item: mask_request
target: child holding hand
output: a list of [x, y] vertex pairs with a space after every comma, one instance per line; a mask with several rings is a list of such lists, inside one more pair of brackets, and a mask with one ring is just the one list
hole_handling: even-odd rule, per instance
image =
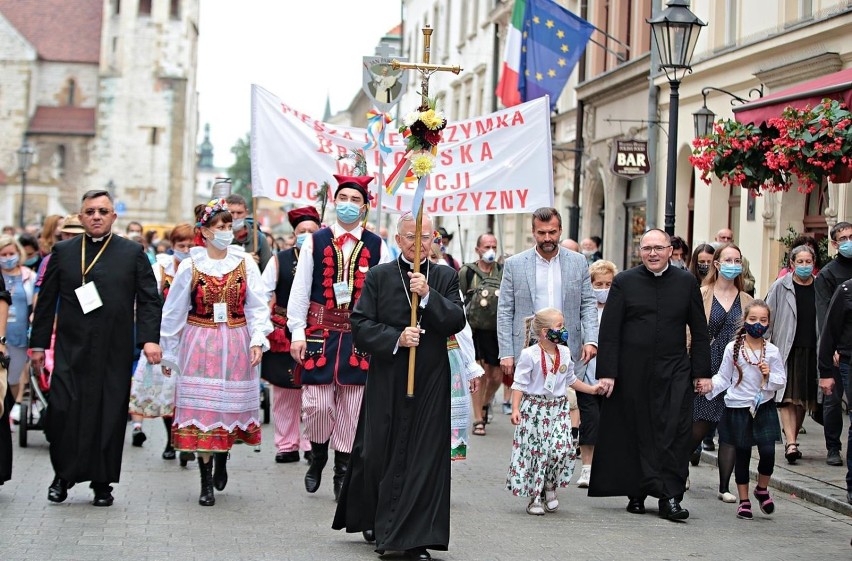
[[573, 474], [575, 450], [571, 435], [569, 404], [566, 394], [568, 386], [579, 392], [594, 394], [599, 393], [599, 384], [589, 385], [576, 378], [568, 346], [558, 344], [567, 340], [562, 313], [553, 307], [537, 311], [532, 321], [532, 331], [539, 342], [522, 350], [516, 365], [512, 390], [512, 423], [516, 425], [511, 462], [507, 478], [507, 489], [519, 496], [531, 497], [526, 512], [532, 515], [542, 515], [546, 512], [555, 512], [559, 505], [555, 487], [567, 487]]
[[[736, 451], [735, 476], [739, 497], [739, 503], [736, 514], [738, 518], [748, 520], [754, 519], [748, 494], [749, 470], [752, 446], [757, 446], [759, 456], [757, 485], [753, 493], [763, 514], [769, 515], [774, 512], [774, 505], [767, 488], [775, 463], [775, 442], [781, 438], [776, 405], [774, 399], [776, 391], [785, 387], [786, 379], [786, 370], [778, 348], [763, 337], [769, 326], [770, 308], [763, 300], [753, 300], [745, 306], [743, 313], [743, 326], [725, 349], [721, 365], [716, 375], [712, 379], [712, 391], [704, 396], [709, 400], [727, 390], [725, 397], [725, 410], [719, 426], [719, 442], [734, 446]], [[706, 391], [711, 388], [698, 388]]]

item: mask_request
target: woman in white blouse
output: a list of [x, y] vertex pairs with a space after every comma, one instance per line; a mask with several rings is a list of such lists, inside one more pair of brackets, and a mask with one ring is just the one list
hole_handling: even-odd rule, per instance
[[260, 444], [261, 426], [259, 414], [259, 373], [257, 367], [268, 344], [266, 336], [273, 330], [258, 268], [253, 259], [239, 248], [233, 246], [232, 219], [224, 199], [217, 199], [196, 208], [197, 247], [191, 249], [189, 258], [182, 261], [173, 280], [163, 312], [161, 331], [165, 375], [171, 375], [171, 368], [177, 369], [173, 445], [176, 450], [197, 453], [201, 477], [200, 505], [209, 506], [215, 504], [214, 489], [223, 490], [227, 481], [226, 462], [228, 452], [234, 443], [243, 442], [254, 446]]

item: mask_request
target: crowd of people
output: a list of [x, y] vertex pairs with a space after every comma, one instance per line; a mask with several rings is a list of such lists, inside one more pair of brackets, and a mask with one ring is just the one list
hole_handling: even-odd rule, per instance
[[[4, 232], [0, 239], [0, 362], [7, 374], [0, 377], [0, 485], [12, 477], [11, 429], [19, 422], [30, 373], [51, 375], [47, 408], [30, 411], [46, 434], [54, 476], [46, 495], [50, 502], [65, 502], [74, 484], [89, 482], [95, 506], [110, 507], [120, 475], [128, 414], [131, 419], [131, 446], [144, 446], [146, 419], [159, 419], [168, 436], [162, 459], [198, 464], [200, 506], [213, 506], [228, 482], [229, 451], [238, 443], [261, 444], [260, 390], [262, 381], [272, 386], [275, 463], [307, 462], [303, 483], [308, 494], [320, 491], [326, 465], [331, 461], [331, 491], [338, 506], [331, 527], [361, 534], [378, 552], [403, 551], [413, 560], [431, 559], [429, 550], [446, 550], [449, 542], [451, 461], [464, 459], [495, 417], [492, 400], [516, 427], [507, 460], [505, 489], [525, 499], [527, 514], [539, 516], [559, 510], [559, 490], [572, 484], [577, 459], [582, 463], [575, 484], [594, 497], [625, 496], [629, 514], [645, 514], [647, 496], [657, 498], [659, 517], [681, 522], [691, 515], [683, 503], [692, 466], [718, 433], [719, 500], [737, 505], [732, 514], [746, 521], [754, 517], [749, 491], [752, 448], [758, 449], [757, 480], [751, 494], [765, 516], [776, 510], [767, 485], [775, 467], [775, 443], [783, 438], [785, 460], [793, 464], [803, 457], [797, 441], [806, 415], [822, 416], [829, 465], [842, 466], [841, 391], [850, 397], [849, 365], [852, 354], [852, 224], [838, 221], [829, 234], [837, 256], [821, 264], [817, 241], [806, 234], [795, 239], [765, 299], [756, 299], [754, 277], [729, 228], [720, 230], [713, 241], [691, 249], [684, 239], [653, 228], [642, 235], [638, 249], [641, 265], [621, 272], [603, 256], [601, 238], [562, 239], [562, 218], [555, 208], [540, 208], [531, 215], [532, 248], [509, 257], [499, 255], [499, 239], [489, 231], [476, 238], [475, 261], [462, 264], [447, 251], [453, 234], [407, 212], [398, 218], [393, 246], [366, 226], [372, 177], [335, 176], [334, 219], [326, 225], [313, 207], [294, 208], [288, 214], [293, 236], [274, 238], [255, 228], [243, 198], [233, 194], [196, 207], [194, 217], [155, 240], [133, 221], [120, 234], [112, 198], [106, 190], [86, 192], [78, 215], [47, 217], [39, 232]], [[852, 430], [846, 445], [847, 469], [852, 463]], [[852, 504], [852, 472], [847, 471], [848, 500]]]

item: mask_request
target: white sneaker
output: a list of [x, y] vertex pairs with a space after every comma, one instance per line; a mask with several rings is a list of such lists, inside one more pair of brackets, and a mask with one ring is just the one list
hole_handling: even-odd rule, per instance
[[526, 509], [527, 513], [531, 515], [544, 515], [545, 513], [540, 497], [536, 496], [537, 497], [532, 498]]
[[577, 482], [577, 486], [580, 488], [589, 488], [591, 467], [590, 465], [583, 465], [582, 467], [580, 476]]
[[549, 488], [545, 487], [545, 510], [551, 513], [556, 512], [559, 506], [559, 501], [558, 501], [555, 487], [553, 488]]
[[32, 409], [32, 417], [33, 423], [38, 423], [40, 419], [41, 415], [40, 407], [38, 403], [35, 403]]
[[19, 403], [15, 403], [13, 407], [10, 411], [9, 418], [16, 423], [20, 423], [20, 413], [21, 407]]
[[718, 492], [717, 495], [718, 499], [725, 503], [736, 503], [738, 499], [736, 496], [729, 492]]

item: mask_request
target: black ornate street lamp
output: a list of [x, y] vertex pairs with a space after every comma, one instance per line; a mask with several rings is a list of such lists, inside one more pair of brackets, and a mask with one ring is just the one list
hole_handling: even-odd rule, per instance
[[726, 94], [732, 98], [730, 101], [731, 105], [748, 103], [751, 99], [752, 95], [756, 93], [758, 98], [762, 98], [764, 94], [764, 88], [762, 83], [759, 88], [752, 88], [748, 93], [749, 99], [743, 98], [723, 89], [709, 86], [703, 88], [701, 92], [703, 97], [703, 106], [693, 114], [695, 138], [702, 138], [708, 136], [713, 132], [713, 126], [716, 116], [714, 112], [707, 107], [706, 97], [710, 91], [714, 91]]
[[688, 0], [670, 0], [667, 4], [667, 8], [653, 18], [646, 20], [651, 27], [653, 36], [660, 58], [660, 67], [665, 73], [670, 85], [670, 97], [665, 211], [665, 231], [673, 236], [675, 222], [677, 129], [679, 101], [679, 85], [684, 76], [692, 71], [691, 62], [701, 28], [707, 25], [688, 9]]
[[18, 163], [19, 171], [21, 175], [21, 182], [22, 190], [21, 194], [19, 226], [23, 230], [25, 226], [25, 211], [26, 189], [26, 180], [28, 170], [32, 164], [34, 155], [34, 150], [25, 136], [22, 145], [17, 151]]

